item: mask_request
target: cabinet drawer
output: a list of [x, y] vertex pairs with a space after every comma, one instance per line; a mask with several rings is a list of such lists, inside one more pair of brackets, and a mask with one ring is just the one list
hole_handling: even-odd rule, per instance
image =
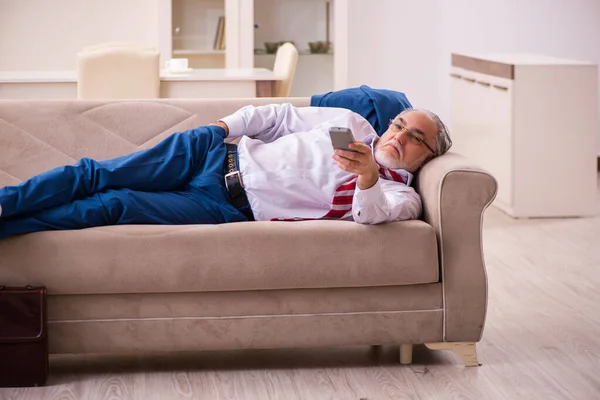
[[512, 205], [512, 142], [512, 81], [505, 79], [453, 68], [451, 75], [451, 133], [454, 145], [453, 151], [462, 154], [492, 173], [498, 182], [498, 190], [497, 201], [501, 202], [508, 206]]

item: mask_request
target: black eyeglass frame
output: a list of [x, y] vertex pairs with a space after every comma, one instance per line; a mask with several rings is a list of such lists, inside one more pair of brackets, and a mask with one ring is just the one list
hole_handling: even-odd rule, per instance
[[424, 144], [433, 154], [437, 156], [437, 154], [425, 141], [425, 140], [420, 137], [416, 136], [416, 135], [413, 131], [400, 123], [390, 119], [389, 122], [389, 126], [393, 125], [398, 129], [401, 131], [406, 131], [407, 134], [409, 138], [410, 139], [420, 144]]

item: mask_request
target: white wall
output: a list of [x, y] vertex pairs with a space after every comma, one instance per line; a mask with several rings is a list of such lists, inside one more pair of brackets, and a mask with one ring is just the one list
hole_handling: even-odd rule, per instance
[[[436, 109], [440, 108], [440, 99], [438, 95], [439, 78], [439, 66], [443, 61], [439, 39], [442, 34], [440, 27], [440, 13], [439, 4], [443, 0], [426, 0], [422, 1], [404, 0], [378, 0], [374, 2], [367, 0], [348, 0], [347, 53], [346, 65], [336, 58], [336, 66], [347, 69], [347, 87], [364, 84], [377, 88], [393, 89], [405, 92], [413, 104]], [[341, 1], [337, 0], [336, 6], [340, 6]]]
[[362, 84], [404, 91], [415, 106], [431, 108], [447, 120], [449, 113], [449, 78], [450, 56], [451, 52], [484, 53], [506, 52], [510, 53], [529, 52], [591, 61], [600, 64], [600, 0], [377, 0], [336, 0], [336, 3], [348, 3], [348, 46], [344, 64], [336, 57], [336, 74], [346, 78], [341, 82], [336, 82], [336, 88], [356, 86]]
[[159, 47], [159, 25], [158, 10], [159, 0], [41, 0], [0, 0], [0, 70], [74, 70], [76, 66], [76, 53], [84, 46], [107, 41], [131, 41], [147, 46]]

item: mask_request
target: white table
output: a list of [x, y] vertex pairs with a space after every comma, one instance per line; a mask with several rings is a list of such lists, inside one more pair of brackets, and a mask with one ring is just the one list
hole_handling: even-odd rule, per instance
[[[273, 71], [263, 68], [251, 69], [195, 69], [187, 73], [172, 73], [165, 71], [161, 71], [160, 98], [236, 98], [270, 97], [274, 95], [274, 83], [282, 78], [275, 75]], [[0, 99], [72, 99], [77, 98], [77, 71], [0, 71]]]

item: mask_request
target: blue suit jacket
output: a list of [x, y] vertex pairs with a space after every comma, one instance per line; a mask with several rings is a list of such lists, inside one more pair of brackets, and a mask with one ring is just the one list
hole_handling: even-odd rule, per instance
[[312, 96], [310, 104], [312, 106], [345, 108], [357, 113], [366, 119], [373, 127], [380, 137], [387, 129], [389, 124], [389, 120], [392, 119], [405, 109], [412, 108], [411, 104], [404, 93], [385, 89], [373, 89], [365, 85], [359, 87], [346, 89]]

